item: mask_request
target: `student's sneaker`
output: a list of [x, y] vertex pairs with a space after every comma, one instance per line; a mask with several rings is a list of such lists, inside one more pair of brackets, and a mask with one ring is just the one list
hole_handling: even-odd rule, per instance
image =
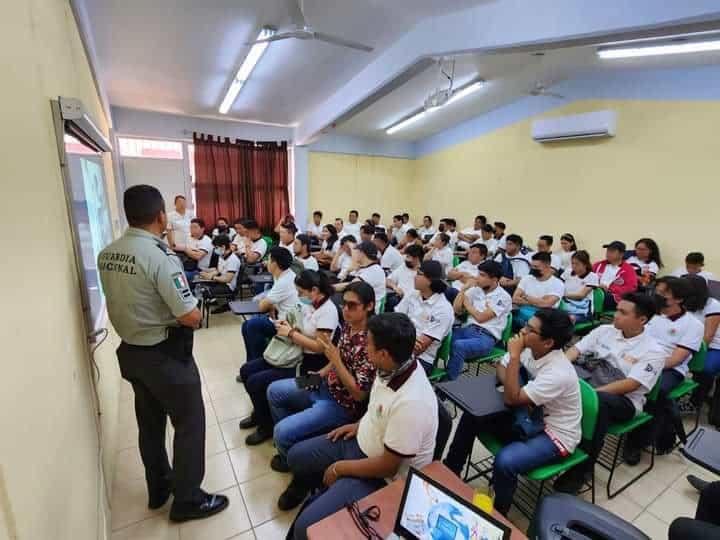
[[170, 511], [169, 517], [172, 522], [181, 522], [198, 519], [204, 519], [220, 512], [229, 506], [229, 500], [227, 496], [219, 494], [209, 494], [204, 492], [197, 502], [182, 502], [174, 501]]
[[289, 466], [286, 459], [280, 454], [276, 454], [272, 459], [270, 465], [272, 470], [277, 472], [286, 473], [290, 471]]
[[278, 508], [283, 511], [288, 511], [296, 507], [302, 503], [309, 493], [309, 489], [303, 484], [298, 481], [294, 478], [283, 493], [280, 496], [278, 500]]

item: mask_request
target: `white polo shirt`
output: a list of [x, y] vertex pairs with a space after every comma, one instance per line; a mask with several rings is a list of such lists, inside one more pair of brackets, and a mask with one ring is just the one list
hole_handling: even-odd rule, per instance
[[296, 257], [297, 260], [302, 263], [302, 264], [306, 270], [310, 270], [319, 271], [319, 265], [316, 259], [312, 255], [305, 259], [298, 257]]
[[316, 237], [320, 237], [320, 236], [322, 232], [323, 226], [322, 224], [318, 225], [316, 225], [312, 222], [308, 224], [307, 228], [307, 232], [309, 233], [313, 233]]
[[[329, 331], [332, 334], [339, 325], [339, 318], [338, 309], [331, 299], [328, 298], [318, 309], [311, 305], [302, 305], [301, 309], [303, 317], [301, 333], [307, 337], [315, 338], [319, 330]], [[305, 353], [316, 354], [311, 350], [305, 349]]]
[[361, 223], [357, 222], [353, 224], [349, 222], [345, 222], [341, 237], [339, 238], [349, 235], [353, 235], [357, 241], [360, 241], [360, 235]]
[[403, 240], [406, 233], [406, 232], [412, 227], [407, 224], [402, 224], [399, 228], [395, 229], [393, 229], [393, 233], [392, 233], [398, 243], [402, 241]]
[[352, 263], [352, 257], [344, 252], [339, 255], [338, 259], [338, 263], [339, 267], [338, 277], [341, 281], [345, 280], [348, 274], [349, 269]]
[[[454, 270], [476, 277], [479, 273], [478, 266], [472, 263], [468, 260], [464, 260], [456, 267], [454, 267]], [[456, 289], [460, 290], [464, 285], [463, 281], [455, 280], [450, 282], [450, 286]]]
[[395, 381], [385, 382], [380, 377], [376, 377], [370, 392], [367, 410], [359, 422], [357, 442], [364, 454], [371, 458], [382, 456], [386, 449], [404, 458], [396, 475], [385, 480], [391, 481], [406, 476], [409, 467], [420, 469], [432, 462], [438, 426], [437, 398], [422, 368], [416, 363], [408, 378], [398, 387]]
[[404, 265], [404, 257], [393, 245], [388, 245], [382, 255], [380, 263], [382, 268], [388, 269], [391, 271], [393, 271], [399, 267]]
[[617, 265], [612, 265], [607, 263], [604, 268], [603, 272], [599, 276], [599, 281], [601, 285], [610, 286], [615, 280], [619, 271], [620, 267]]
[[416, 288], [410, 292], [406, 292], [399, 304], [395, 307], [394, 311], [406, 314], [415, 326], [417, 338], [424, 334], [432, 338], [432, 342], [418, 358], [428, 364], [433, 364], [442, 341], [450, 332], [454, 319], [453, 309], [444, 294], [436, 293], [424, 300]]
[[436, 233], [436, 229], [432, 226], [431, 226], [427, 228], [425, 227], [420, 227], [417, 231], [422, 241], [423, 240], [424, 241], [426, 235], [433, 235]]
[[496, 239], [498, 243], [498, 248], [505, 250], [506, 248], [506, 236], [508, 235], [503, 235], [500, 239]]
[[221, 276], [229, 272], [233, 272], [233, 279], [227, 284], [231, 290], [235, 291], [237, 284], [237, 280], [242, 264], [240, 259], [233, 253], [227, 258], [219, 256], [217, 270]]
[[443, 271], [443, 275], [446, 276], [448, 271], [452, 268], [453, 259], [454, 257], [452, 249], [448, 246], [445, 246], [444, 248], [434, 251], [431, 259], [440, 263], [442, 267]]
[[486, 240], [480, 239], [473, 243], [477, 243], [482, 244], [486, 246], [488, 251], [488, 257], [493, 257], [498, 250], [498, 241], [493, 238]]
[[[581, 439], [581, 427], [582, 407], [579, 380], [574, 368], [562, 350], [553, 350], [540, 359], [534, 360], [530, 349], [525, 348], [521, 354], [520, 359], [521, 365], [525, 367], [531, 379], [523, 388], [526, 394], [536, 406], [543, 406], [545, 431], [554, 442], [560, 442], [563, 448], [569, 453], [573, 452]], [[509, 360], [509, 352], [501, 360], [503, 366], [507, 367]]]
[[583, 277], [574, 274], [569, 267], [562, 275], [564, 282], [564, 295], [580, 293], [584, 287], [590, 287], [591, 289], [583, 299], [579, 300], [566, 299], [565, 302], [571, 307], [567, 310], [572, 313], [583, 313], [587, 314], [591, 309], [593, 296], [593, 288], [599, 287], [599, 277], [595, 273], [591, 271]]
[[553, 308], [557, 308], [564, 295], [564, 285], [562, 281], [553, 275], [548, 279], [541, 281], [534, 276], [530, 275], [526, 275], [519, 281], [518, 288], [525, 292], [529, 296], [536, 297], [553, 296], [557, 297], [557, 301], [553, 304]]
[[285, 320], [287, 312], [295, 308], [298, 303], [298, 296], [297, 289], [294, 283], [295, 279], [295, 274], [291, 269], [286, 269], [274, 282], [266, 297], [266, 299], [274, 305], [278, 312], [278, 320]]
[[182, 247], [186, 246], [190, 237], [190, 229], [191, 221], [194, 217], [192, 213], [188, 210], [186, 210], [183, 216], [174, 210], [167, 214], [167, 230], [173, 232], [174, 240], [176, 245]]
[[466, 326], [473, 324], [490, 332], [498, 341], [501, 337], [503, 331], [507, 324], [507, 317], [512, 309], [512, 299], [505, 289], [499, 286], [487, 293], [481, 288], [476, 286], [465, 292], [466, 296], [471, 302], [474, 308], [482, 312], [490, 307], [495, 315], [492, 319], [481, 323], [477, 321], [474, 317], [468, 316]]
[[404, 295], [414, 290], [414, 280], [418, 270], [413, 270], [409, 268], [404, 264], [395, 269], [387, 278], [403, 291]]
[[631, 256], [625, 261], [629, 264], [642, 274], [646, 272], [657, 275], [659, 271], [658, 265], [653, 261], [646, 263], [642, 261], [636, 256]]
[[566, 251], [562, 250], [557, 253], [558, 258], [559, 256], [561, 268], [566, 271], [571, 270], [572, 256], [577, 252], [573, 251]]
[[249, 241], [249, 240], [246, 236], [242, 236], [237, 233], [231, 243], [236, 246], [238, 252], [244, 253], [245, 247]]
[[268, 248], [267, 243], [264, 238], [260, 238], [255, 241], [251, 241], [251, 251], [259, 254], [260, 259], [265, 256]]
[[[510, 262], [510, 264], [513, 270], [514, 279], [519, 279], [529, 275], [530, 267], [530, 260], [526, 254], [519, 253], [513, 256], [506, 255]], [[502, 254], [498, 254], [494, 260], [498, 262], [502, 263]]]
[[294, 253], [293, 241], [287, 244], [284, 244], [281, 242], [278, 243], [278, 246], [287, 250], [291, 255], [294, 259], [295, 254]]
[[376, 313], [380, 313], [380, 302], [386, 295], [386, 277], [382, 267], [378, 264], [372, 264], [366, 267], [358, 269], [355, 273], [355, 277], [356, 277], [370, 285], [373, 289], [375, 293], [375, 309]]
[[632, 338], [625, 338], [621, 332], [611, 324], [606, 324], [595, 329], [575, 344], [575, 348], [582, 354], [593, 354], [607, 362], [624, 373], [626, 377], [634, 380], [640, 383], [640, 387], [634, 391], [624, 395], [634, 404], [637, 413], [642, 412], [646, 401], [646, 394], [652, 390], [663, 370], [666, 356], [654, 338], [644, 332]]
[[[689, 274], [685, 267], [680, 267], [672, 272], [671, 276], [678, 277], [683, 277]], [[702, 276], [706, 281], [715, 280], [714, 274], [710, 272], [706, 271], [702, 271], [694, 275]]]
[[686, 312], [679, 316], [672, 319], [663, 314], [654, 316], [646, 325], [646, 332], [657, 341], [664, 353], [664, 359], [667, 360], [673, 353], [677, 347], [683, 348], [690, 353], [685, 361], [673, 368], [684, 376], [688, 373], [688, 366], [691, 356], [699, 350], [704, 336], [704, 326], [692, 315]]
[[[714, 298], [709, 298], [703, 310], [694, 312], [691, 314], [704, 326], [707, 318], [720, 316], [720, 301]], [[720, 350], [720, 325], [710, 343], [707, 344], [708, 348]]]
[[204, 234], [202, 238], [198, 239], [191, 237], [188, 243], [188, 247], [194, 250], [204, 251], [207, 254], [197, 261], [198, 268], [201, 270], [207, 270], [209, 267], [210, 261], [213, 251], [213, 247], [212, 240]]

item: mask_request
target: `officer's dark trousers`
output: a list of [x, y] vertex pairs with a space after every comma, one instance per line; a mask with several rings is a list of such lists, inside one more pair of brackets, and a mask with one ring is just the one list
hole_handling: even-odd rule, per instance
[[[192, 355], [192, 337], [190, 337], [189, 349], [182, 354], [164, 342], [155, 346], [136, 346], [122, 343], [117, 351], [122, 377], [132, 384], [135, 396], [135, 409], [139, 432], [139, 448], [145, 468], [149, 493], [154, 493], [166, 486], [171, 477], [173, 482], [175, 500], [182, 502], [197, 499], [200, 494], [200, 486], [204, 476], [205, 428], [205, 417], [199, 373]], [[173, 455], [173, 468], [169, 463], [165, 445], [166, 422], [168, 415], [174, 428]]]

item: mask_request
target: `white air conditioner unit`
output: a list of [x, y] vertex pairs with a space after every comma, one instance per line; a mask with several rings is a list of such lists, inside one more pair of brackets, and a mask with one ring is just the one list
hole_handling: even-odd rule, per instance
[[548, 142], [597, 137], [611, 137], [615, 135], [617, 113], [613, 110], [603, 110], [588, 113], [535, 120], [532, 125], [532, 138], [539, 142]]

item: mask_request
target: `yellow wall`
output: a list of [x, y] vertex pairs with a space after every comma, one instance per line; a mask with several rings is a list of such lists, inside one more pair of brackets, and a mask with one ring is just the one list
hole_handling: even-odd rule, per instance
[[573, 232], [582, 247], [598, 258], [602, 252], [602, 244], [614, 239], [624, 240], [629, 246], [640, 237], [649, 236], [658, 241], [668, 272], [681, 264], [687, 251], [699, 250], [705, 252], [707, 269], [720, 273], [717, 215], [720, 198], [720, 140], [716, 134], [720, 121], [720, 102], [608, 101], [578, 101], [546, 114], [553, 116], [611, 108], [618, 112], [617, 136], [611, 139], [575, 141], [547, 144], [534, 143], [530, 135], [532, 118], [415, 160], [413, 211], [418, 214], [426, 212], [434, 216], [453, 214], [464, 226], [478, 213], [486, 214], [489, 219], [506, 221], [509, 232], [520, 233], [527, 243], [534, 243], [539, 234], [554, 234], [557, 239], [564, 232]]
[[392, 215], [410, 210], [409, 195], [411, 191], [414, 165], [412, 160], [396, 158], [317, 152], [309, 152], [309, 216], [318, 209], [324, 212], [323, 222], [330, 224], [335, 217], [341, 217], [345, 220], [350, 209], [358, 210], [361, 220], [367, 219], [372, 212], [379, 212], [382, 217], [382, 223], [387, 226], [391, 225]]
[[[0, 342], [2, 346], [2, 370], [0, 388], [0, 537], [34, 540], [88, 540], [98, 538], [98, 526], [103, 527], [107, 503], [100, 484], [99, 447], [92, 404], [79, 291], [49, 100], [60, 95], [80, 98], [103, 130], [107, 132], [106, 124], [68, 0], [25, 0], [4, 3], [2, 30], [0, 34], [0, 63], [3, 67], [2, 103], [0, 110], [4, 130], [0, 136], [0, 217], [3, 233], [3, 263], [0, 267], [3, 308], [0, 317]], [[103, 464], [108, 478], [112, 478], [119, 379], [114, 354], [114, 335], [95, 354], [101, 372], [100, 391], [104, 439]], [[109, 162], [105, 163], [112, 216], [117, 218], [112, 171]]]

